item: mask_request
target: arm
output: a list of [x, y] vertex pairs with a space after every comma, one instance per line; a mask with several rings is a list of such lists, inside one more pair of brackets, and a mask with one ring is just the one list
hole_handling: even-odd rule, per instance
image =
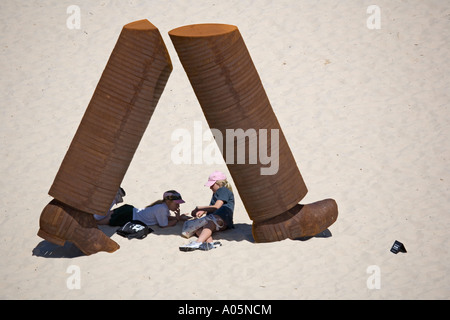
[[164, 209], [159, 209], [159, 211], [155, 212], [155, 216], [158, 223], [158, 226], [162, 228], [172, 227], [176, 225], [178, 221], [179, 212], [175, 212], [176, 216], [175, 217], [170, 215], [170, 210], [168, 214]]
[[176, 211], [172, 211], [175, 213], [175, 216], [168, 216], [168, 224], [164, 226], [159, 226], [162, 227], [162, 228], [174, 226], [176, 225], [178, 221], [185, 221], [189, 219], [185, 214], [181, 214], [180, 216], [180, 211], [178, 208]]
[[176, 225], [178, 221], [184, 221], [188, 220], [185, 214], [180, 215], [180, 211], [179, 207], [176, 211], [172, 211], [174, 212], [175, 216], [173, 216], [169, 215], [167, 219], [168, 219], [168, 221], [167, 225], [163, 226], [159, 226], [163, 228], [175, 226]]
[[206, 213], [209, 212], [207, 213], [213, 212], [220, 208], [224, 203], [222, 200], [217, 200], [215, 204], [211, 206], [198, 206], [193, 210], [191, 214], [196, 217], [198, 218], [202, 216]]
[[172, 227], [176, 225], [178, 221], [176, 218], [177, 217], [169, 217], [167, 225], [163, 226], [160, 225], [161, 229], [162, 228]]

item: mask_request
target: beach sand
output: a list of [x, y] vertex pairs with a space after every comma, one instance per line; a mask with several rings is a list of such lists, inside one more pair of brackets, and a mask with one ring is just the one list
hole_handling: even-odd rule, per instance
[[[450, 109], [450, 44], [450, 7], [447, 1], [356, 1], [313, 1], [295, 0], [273, 1], [199, 1], [187, 0], [165, 1], [21, 1], [5, 0], [0, 3], [1, 28], [0, 171], [2, 175], [0, 206], [0, 299], [414, 299], [450, 299], [448, 235], [450, 224]], [[333, 236], [258, 244], [253, 241], [251, 223], [236, 189], [235, 229], [215, 235], [223, 247], [210, 251], [179, 252], [178, 246], [189, 242], [180, 236], [181, 224], [169, 229], [157, 228], [144, 240], [128, 240], [117, 235], [114, 227], [101, 227], [121, 247], [117, 252], [83, 256], [74, 246], [57, 247], [37, 236], [40, 212], [51, 199], [48, 192], [124, 24], [146, 18], [159, 29], [175, 67], [122, 183], [126, 193], [125, 202], [141, 208], [160, 198], [165, 190], [177, 189], [186, 201], [181, 210], [189, 213], [195, 206], [209, 204], [211, 192], [204, 184], [213, 170], [229, 173], [225, 164], [174, 164], [170, 153], [177, 143], [170, 138], [176, 129], [184, 128], [193, 133], [196, 125], [209, 130], [203, 113], [168, 35], [169, 30], [188, 24], [209, 22], [233, 24], [239, 28], [309, 191], [302, 204], [333, 197], [339, 206], [339, 218], [328, 230]], [[80, 29], [69, 28], [73, 11], [66, 12], [72, 4], [80, 8]], [[374, 3], [380, 10], [380, 29], [370, 29], [376, 11], [366, 11]], [[393, 254], [390, 249], [396, 239], [405, 245], [407, 253]], [[79, 275], [79, 288], [73, 286], [74, 275]]]

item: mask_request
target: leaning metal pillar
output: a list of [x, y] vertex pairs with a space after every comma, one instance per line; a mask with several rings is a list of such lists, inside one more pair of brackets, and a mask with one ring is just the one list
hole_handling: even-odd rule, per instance
[[51, 187], [49, 193], [54, 199], [43, 209], [40, 219], [39, 236], [51, 242], [61, 245], [67, 240], [72, 242], [87, 255], [102, 251], [113, 252], [120, 247], [97, 228], [93, 214], [106, 215], [117, 192], [162, 93], [172, 69], [172, 65], [168, 53], [158, 29], [147, 20], [139, 20], [124, 26], [98, 83], [94, 93]]
[[[337, 218], [338, 213], [336, 201], [329, 199], [306, 205], [297, 204], [307, 194], [307, 189], [281, 128], [268, 99], [258, 74], [237, 26], [222, 24], [195, 24], [181, 27], [170, 31], [169, 34], [210, 127], [219, 130], [225, 140], [227, 136], [227, 129], [238, 129], [251, 134], [237, 136], [236, 141], [226, 141], [221, 151], [248, 214], [253, 221], [253, 235], [256, 242], [267, 242], [314, 235], [328, 228]], [[278, 167], [272, 171], [261, 158], [261, 149], [258, 153], [257, 161], [250, 161], [250, 153], [256, 150], [250, 147], [249, 135], [256, 134], [256, 140], [266, 139], [265, 150], [275, 164], [278, 160]], [[245, 149], [245, 161], [227, 158], [227, 154], [236, 154], [226, 149], [233, 148], [237, 151], [243, 145]]]

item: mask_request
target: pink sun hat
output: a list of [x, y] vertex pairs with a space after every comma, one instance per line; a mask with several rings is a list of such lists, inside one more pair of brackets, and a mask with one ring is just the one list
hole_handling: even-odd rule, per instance
[[226, 178], [225, 174], [219, 171], [214, 171], [209, 177], [207, 183], [204, 185], [210, 187], [217, 181], [221, 180], [225, 180]]

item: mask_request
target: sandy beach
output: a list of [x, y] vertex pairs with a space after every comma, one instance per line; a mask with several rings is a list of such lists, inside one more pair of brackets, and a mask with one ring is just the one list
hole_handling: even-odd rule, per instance
[[[1, 28], [0, 171], [2, 175], [0, 206], [0, 299], [168, 299], [172, 300], [249, 299], [265, 300], [306, 299], [450, 299], [449, 260], [450, 196], [450, 2], [441, 0], [371, 1], [241, 0], [221, 1], [207, 0], [143, 1], [83, 0], [71, 1], [47, 0], [43, 1], [5, 0], [0, 3]], [[332, 237], [259, 243], [253, 241], [250, 220], [236, 189], [235, 228], [215, 235], [223, 246], [211, 251], [180, 252], [178, 247], [189, 241], [180, 236], [182, 225], [164, 229], [157, 227], [144, 240], [129, 240], [115, 234], [116, 227], [100, 228], [121, 246], [118, 251], [85, 256], [73, 245], [58, 247], [37, 236], [41, 211], [51, 199], [48, 192], [89, 102], [123, 26], [139, 19], [147, 19], [159, 29], [172, 60], [173, 69], [164, 91], [121, 185], [126, 191], [125, 202], [141, 208], [162, 197], [164, 191], [176, 188], [187, 202], [180, 207], [185, 214], [196, 206], [209, 204], [211, 192], [204, 184], [214, 169], [229, 173], [226, 164], [174, 163], [171, 153], [177, 142], [172, 139], [173, 132], [181, 127], [193, 133], [195, 125], [207, 133], [209, 127], [168, 34], [173, 28], [196, 23], [224, 23], [238, 26], [309, 191], [301, 203], [305, 204], [328, 198], [336, 199], [340, 216], [329, 229]], [[395, 254], [389, 251], [395, 240], [402, 242], [408, 252]], [[79, 8], [79, 19], [73, 15]], [[73, 275], [78, 275], [77, 287]]]

